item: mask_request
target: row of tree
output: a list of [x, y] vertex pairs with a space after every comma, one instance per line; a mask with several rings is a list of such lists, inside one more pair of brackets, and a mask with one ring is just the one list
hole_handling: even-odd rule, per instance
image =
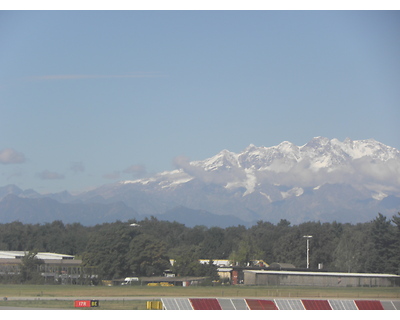
[[[94, 226], [83, 226], [78, 223], [68, 224], [58, 221], [46, 224], [23, 224], [19, 222], [0, 224], [0, 250], [52, 252], [75, 255], [83, 260], [83, 265], [96, 267], [101, 278], [106, 279], [120, 278], [133, 275], [140, 276], [161, 275], [167, 268], [180, 275], [216, 276], [215, 268], [200, 265], [197, 259], [228, 259], [239, 265], [245, 265], [255, 260], [263, 260], [268, 263], [276, 262], [292, 264], [299, 268], [306, 268], [306, 242], [303, 235], [313, 235], [310, 244], [310, 268], [317, 268], [318, 263], [323, 263], [324, 269], [332, 271], [357, 272], [371, 272], [400, 274], [400, 213], [390, 219], [380, 214], [372, 221], [360, 224], [308, 222], [293, 226], [288, 220], [282, 220], [277, 224], [261, 221], [249, 228], [240, 225], [226, 228], [198, 226], [190, 228], [177, 222], [161, 221], [154, 217], [138, 221], [107, 223]], [[170, 259], [176, 260], [171, 268]]]

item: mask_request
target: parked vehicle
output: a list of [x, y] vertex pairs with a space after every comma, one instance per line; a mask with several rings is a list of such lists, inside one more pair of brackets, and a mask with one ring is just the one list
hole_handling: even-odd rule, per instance
[[132, 285], [132, 282], [136, 282], [139, 281], [139, 278], [135, 277], [128, 277], [126, 278], [125, 278], [124, 282], [121, 283], [121, 285]]

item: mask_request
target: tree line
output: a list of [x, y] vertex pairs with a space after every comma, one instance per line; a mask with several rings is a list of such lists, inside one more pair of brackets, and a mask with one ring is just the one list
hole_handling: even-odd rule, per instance
[[[228, 259], [236, 265], [248, 265], [255, 260], [262, 260], [269, 264], [275, 262], [292, 264], [298, 268], [306, 268], [306, 242], [303, 235], [312, 235], [310, 242], [310, 269], [316, 269], [321, 262], [325, 270], [347, 272], [363, 272], [400, 274], [400, 212], [390, 219], [380, 213], [374, 220], [364, 223], [353, 224], [334, 222], [330, 223], [306, 222], [294, 226], [283, 218], [277, 225], [262, 220], [250, 227], [239, 225], [225, 228], [200, 226], [188, 227], [180, 223], [160, 220], [155, 217], [146, 218], [140, 221], [132, 220], [125, 222], [119, 221], [91, 226], [84, 226], [78, 223], [65, 224], [61, 221], [43, 224], [26, 224], [15, 222], [0, 225], [0, 250], [36, 252], [52, 252], [73, 255], [82, 260], [84, 266], [96, 267], [100, 279], [116, 279], [131, 276], [145, 276], [162, 275], [166, 268], [179, 275], [208, 276], [214, 279], [217, 275], [215, 267], [211, 264], [201, 265], [199, 259], [217, 260]], [[169, 259], [174, 259], [175, 263], [172, 267]]]

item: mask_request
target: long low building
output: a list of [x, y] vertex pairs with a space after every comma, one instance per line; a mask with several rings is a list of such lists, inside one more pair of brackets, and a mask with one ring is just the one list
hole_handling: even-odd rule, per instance
[[[77, 283], [90, 282], [92, 279], [97, 278], [96, 272], [96, 268], [92, 267], [82, 267], [82, 260], [77, 259], [72, 255], [44, 252], [38, 252], [35, 257], [36, 258], [41, 260], [43, 264], [37, 265], [38, 271], [44, 278], [45, 283], [56, 283], [73, 284]], [[21, 265], [23, 260], [23, 257], [29, 253], [29, 251], [0, 251], [0, 276], [4, 278], [12, 277], [19, 274]]]
[[[52, 259], [57, 260], [64, 260], [68, 259], [69, 260], [73, 260], [75, 257], [72, 255], [44, 252], [39, 252], [36, 254], [36, 258], [44, 260], [48, 260]], [[21, 259], [30, 252], [28, 251], [0, 251], [0, 259]]]
[[285, 286], [316, 286], [339, 287], [383, 287], [400, 286], [400, 276], [392, 274], [342, 273], [336, 272], [318, 272], [296, 271], [285, 271], [263, 270], [244, 270], [243, 272], [245, 285]]

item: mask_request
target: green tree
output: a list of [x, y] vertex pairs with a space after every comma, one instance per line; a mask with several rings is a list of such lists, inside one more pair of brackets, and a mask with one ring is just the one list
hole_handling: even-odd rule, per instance
[[251, 245], [256, 252], [257, 257], [254, 257], [254, 259], [260, 259], [266, 261], [274, 261], [274, 251], [273, 253], [274, 244], [278, 242], [279, 237], [286, 233], [288, 230], [290, 223], [286, 220], [284, 220], [288, 222], [283, 222], [282, 221], [276, 226], [270, 222], [262, 221], [258, 221], [257, 224], [250, 228], [247, 233], [248, 240], [245, 241], [249, 242], [249, 240]]
[[393, 257], [393, 264], [394, 268], [393, 269], [396, 274], [400, 274], [400, 212], [399, 212], [391, 218], [396, 227], [394, 233], [394, 245], [392, 257]]
[[208, 263], [202, 263], [192, 254], [189, 254], [178, 257], [173, 264], [172, 271], [179, 276], [188, 276], [207, 277], [211, 280], [218, 280], [219, 278], [218, 272], [218, 268], [213, 262], [213, 260], [209, 260]]
[[243, 266], [250, 265], [252, 261], [256, 260], [260, 260], [262, 258], [263, 254], [262, 250], [256, 245], [256, 243], [249, 233], [246, 233], [243, 238], [240, 242], [237, 251], [232, 252], [229, 259], [231, 260], [233, 264]]
[[130, 227], [128, 223], [124, 223], [117, 221], [116, 223], [108, 224], [104, 224], [93, 229], [90, 235], [85, 253], [83, 255], [83, 262], [85, 266], [96, 267], [101, 278], [106, 279], [120, 278], [130, 274], [130, 270], [128, 262], [128, 255], [130, 248], [130, 244], [132, 240], [140, 231], [136, 228]]
[[[397, 231], [399, 231], [400, 233], [400, 212], [398, 212], [396, 216], [395, 214], [392, 218], [392, 220], [397, 227]], [[397, 239], [400, 240], [400, 237]]]
[[208, 277], [211, 280], [219, 280], [218, 270], [218, 266], [215, 265], [213, 260], [209, 260], [209, 262], [205, 264], [203, 264], [203, 270], [204, 276]]
[[338, 271], [355, 272], [362, 272], [364, 268], [365, 254], [367, 252], [366, 247], [366, 236], [363, 229], [348, 225], [343, 232], [337, 245], [333, 253], [334, 262], [333, 265]]
[[223, 240], [220, 246], [221, 254], [220, 258], [214, 255], [212, 257], [220, 259], [228, 259], [232, 253], [233, 252], [238, 250], [240, 242], [243, 238], [247, 231], [245, 226], [241, 225], [237, 226], [233, 226], [229, 227], [224, 230], [224, 235]]
[[170, 261], [166, 254], [166, 247], [164, 242], [155, 240], [153, 237], [147, 234], [141, 234], [133, 239], [130, 244], [128, 255], [129, 257], [128, 262], [130, 266], [130, 270], [136, 275], [143, 276], [157, 276], [162, 275], [165, 270], [170, 268]]
[[202, 276], [202, 266], [197, 257], [192, 253], [188, 253], [184, 255], [182, 255], [177, 257], [173, 264], [172, 271], [178, 276]]
[[0, 250], [7, 250], [20, 251], [27, 250], [26, 246], [28, 242], [26, 235], [26, 226], [17, 220], [16, 222], [14, 222], [2, 225], [2, 227], [0, 230]]
[[223, 247], [221, 246], [224, 241], [225, 233], [223, 228], [217, 227], [213, 227], [205, 231], [204, 239], [200, 245], [200, 251], [199, 253], [204, 260], [204, 258], [208, 259], [211, 258], [216, 259], [220, 259], [224, 257], [225, 253]]
[[392, 256], [394, 251], [395, 241], [395, 229], [391, 224], [391, 220], [387, 219], [387, 217], [379, 213], [376, 219], [371, 222], [368, 234], [370, 242], [369, 254], [366, 263], [366, 272], [389, 273], [397, 272]]
[[195, 255], [198, 260], [202, 257], [202, 244], [204, 240], [207, 229], [205, 226], [196, 226], [192, 228], [185, 228], [179, 236], [179, 242], [174, 246], [168, 248], [168, 254], [171, 258], [176, 259], [181, 256], [186, 255], [190, 252], [190, 253]]
[[42, 284], [44, 283], [44, 279], [41, 275], [39, 270], [39, 266], [44, 263], [43, 260], [37, 258], [37, 252], [29, 252], [22, 258], [20, 270], [20, 275], [19, 273], [21, 283], [34, 284]]
[[[65, 227], [64, 246], [63, 244], [64, 251], [61, 253], [72, 255], [81, 255], [84, 251], [86, 247], [88, 240], [88, 233], [89, 235], [88, 228], [83, 226], [79, 223], [74, 223], [72, 224], [67, 224]], [[58, 252], [60, 251], [55, 251]]]
[[313, 237], [310, 242], [311, 244], [310, 248], [311, 252], [310, 257], [310, 268], [316, 268], [321, 263], [323, 264], [324, 268], [331, 269], [333, 268], [334, 261], [334, 257], [333, 253], [338, 245], [340, 239], [342, 227], [336, 223], [321, 223], [313, 223], [310, 230], [308, 230]]
[[279, 237], [279, 241], [275, 241], [273, 247], [273, 253], [274, 261], [269, 260], [269, 262], [291, 263], [297, 267], [306, 267], [306, 253], [305, 246], [306, 242], [304, 241], [303, 237], [306, 233], [302, 232], [298, 226], [293, 226], [283, 234]]

